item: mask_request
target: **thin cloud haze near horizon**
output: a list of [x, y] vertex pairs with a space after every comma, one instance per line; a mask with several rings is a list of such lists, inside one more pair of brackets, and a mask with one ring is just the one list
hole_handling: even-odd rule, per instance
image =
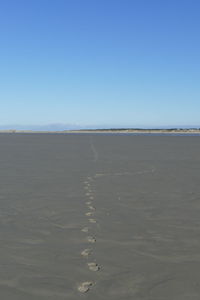
[[0, 94], [1, 104], [0, 128], [10, 127], [19, 129], [50, 128], [73, 128], [148, 127], [199, 127], [200, 95], [200, 41], [199, 34], [200, 22], [199, 15], [200, 5], [199, 1], [171, 0], [162, 2], [157, 0], [148, 1], [114, 0], [105, 1], [79, 0], [75, 1], [53, 0], [17, 1], [9, 0], [0, 2], [0, 30], [1, 38], [0, 59], [1, 68], [0, 72], [1, 86]]

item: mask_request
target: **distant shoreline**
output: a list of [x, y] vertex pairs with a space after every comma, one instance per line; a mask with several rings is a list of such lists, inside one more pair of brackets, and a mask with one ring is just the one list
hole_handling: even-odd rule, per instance
[[159, 133], [163, 134], [168, 133], [166, 134], [175, 133], [181, 134], [190, 133], [199, 133], [200, 135], [200, 129], [196, 128], [183, 128], [185, 129], [180, 128], [160, 129], [138, 129], [140, 128], [135, 129], [123, 128], [116, 129], [110, 128], [112, 129], [87, 129], [73, 130], [51, 131], [43, 130], [45, 131], [25, 130], [17, 130], [13, 129], [5, 130], [0, 130], [0, 133], [58, 133], [62, 134], [71, 133], [125, 133], [123, 134], [130, 133]]

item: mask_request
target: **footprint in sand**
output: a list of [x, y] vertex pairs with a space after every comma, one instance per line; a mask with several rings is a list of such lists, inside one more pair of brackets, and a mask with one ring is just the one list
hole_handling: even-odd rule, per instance
[[92, 216], [93, 214], [93, 212], [88, 212], [84, 215], [88, 216]]
[[90, 205], [91, 206], [88, 206], [89, 209], [94, 211], [96, 209], [94, 207]]
[[87, 191], [86, 196], [89, 196], [93, 193], [89, 192], [88, 192]]
[[93, 262], [87, 264], [89, 268], [89, 270], [93, 271], [97, 271], [101, 268], [98, 266], [99, 265]]
[[89, 281], [81, 283], [78, 287], [78, 291], [82, 293], [84, 293], [88, 292], [90, 288], [93, 284], [91, 281]]
[[83, 227], [85, 228], [81, 229], [81, 231], [86, 233], [87, 231], [88, 233], [89, 229], [88, 227]]
[[88, 242], [91, 243], [95, 243], [96, 241], [96, 239], [94, 237], [90, 236], [88, 236], [87, 239]]
[[95, 219], [89, 219], [89, 222], [92, 223], [97, 223]]
[[81, 252], [81, 255], [85, 257], [89, 256], [90, 252], [91, 254], [91, 249], [87, 249], [89, 248], [85, 249]]

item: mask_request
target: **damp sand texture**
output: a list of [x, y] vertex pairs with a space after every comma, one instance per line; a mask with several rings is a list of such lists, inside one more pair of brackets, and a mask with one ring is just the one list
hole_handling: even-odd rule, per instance
[[0, 300], [76, 300], [80, 298], [90, 300], [163, 300], [192, 300], [200, 299], [200, 172], [199, 137], [176, 136], [134, 136], [79, 134], [6, 134], [0, 133], [0, 264]]

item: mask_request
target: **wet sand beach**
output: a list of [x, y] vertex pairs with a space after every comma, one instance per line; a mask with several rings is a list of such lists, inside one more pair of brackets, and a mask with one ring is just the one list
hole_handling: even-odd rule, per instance
[[0, 133], [0, 299], [7, 300], [73, 300], [77, 299], [116, 300], [192, 300], [200, 299], [200, 147], [200, 138], [189, 136], [131, 136], [83, 134], [44, 134]]

